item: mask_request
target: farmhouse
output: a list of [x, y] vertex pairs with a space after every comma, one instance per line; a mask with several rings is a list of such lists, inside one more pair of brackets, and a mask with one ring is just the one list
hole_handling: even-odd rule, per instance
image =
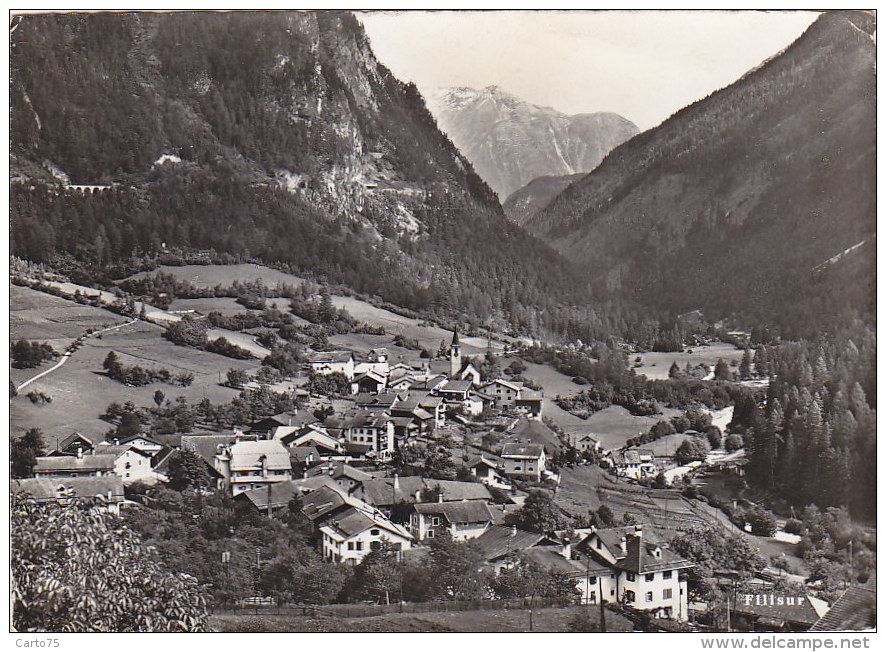
[[349, 506], [334, 517], [325, 520], [319, 528], [321, 536], [321, 553], [325, 559], [338, 563], [358, 565], [370, 551], [380, 549], [385, 543], [400, 551], [411, 549], [412, 537], [408, 531], [391, 521], [375, 510], [366, 510], [353, 506]]
[[493, 524], [493, 516], [484, 500], [465, 500], [449, 502], [421, 503], [412, 505], [410, 512], [409, 529], [413, 536], [420, 541], [442, 536], [445, 532], [449, 534], [453, 540], [460, 541], [478, 537]]
[[499, 472], [499, 464], [482, 455], [470, 459], [467, 463], [467, 467], [471, 472], [471, 474], [484, 484], [506, 490], [513, 488]]
[[492, 525], [474, 540], [488, 563], [497, 573], [503, 568], [511, 566], [519, 553], [534, 546], [555, 544], [555, 541], [542, 534], [530, 532], [511, 527]]
[[128, 484], [133, 481], [154, 482], [158, 479], [151, 467], [152, 455], [130, 444], [122, 445], [116, 445], [98, 444], [95, 449], [97, 455], [112, 455], [114, 459], [114, 472]]
[[351, 391], [353, 394], [364, 393], [377, 394], [384, 391], [386, 387], [387, 380], [386, 376], [374, 370], [370, 369], [357, 375], [353, 380], [351, 386]]
[[39, 503], [55, 503], [61, 505], [66, 505], [78, 498], [94, 499], [97, 505], [113, 513], [119, 513], [119, 506], [124, 500], [124, 493], [123, 482], [118, 476], [109, 475], [100, 477], [74, 477], [61, 479], [44, 477], [12, 480], [10, 484], [10, 493], [15, 494], [26, 494]]
[[48, 456], [69, 455], [77, 455], [79, 450], [80, 454], [93, 452], [93, 442], [81, 433], [74, 432], [57, 441], [54, 448], [48, 454]]
[[611, 462], [618, 475], [636, 480], [648, 477], [654, 477], [658, 471], [654, 461], [654, 455], [651, 451], [644, 449], [630, 449], [625, 451], [615, 451], [610, 455]]
[[524, 390], [522, 383], [509, 381], [498, 378], [484, 385], [480, 388], [484, 395], [490, 396], [496, 409], [506, 409], [514, 407], [521, 394]]
[[82, 477], [97, 477], [115, 475], [115, 455], [78, 454], [52, 457], [37, 457], [33, 471], [37, 477], [67, 478]]
[[504, 465], [504, 474], [508, 476], [540, 480], [546, 464], [546, 455], [544, 446], [539, 444], [512, 444], [504, 444], [501, 455]]
[[328, 375], [334, 373], [341, 373], [350, 381], [354, 379], [355, 373], [355, 362], [353, 353], [349, 351], [330, 351], [317, 353], [310, 362], [312, 372], [319, 375]]
[[291, 479], [291, 467], [288, 451], [279, 442], [271, 440], [239, 441], [230, 446], [223, 446], [216, 456], [217, 467], [234, 495], [272, 483], [287, 481]]

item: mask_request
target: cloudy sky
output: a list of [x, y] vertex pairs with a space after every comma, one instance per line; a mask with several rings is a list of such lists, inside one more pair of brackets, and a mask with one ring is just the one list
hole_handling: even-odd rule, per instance
[[738, 79], [741, 75], [783, 49], [799, 36], [817, 16], [811, 12], [694, 11], [503, 12], [375, 12], [359, 14], [378, 58], [403, 81], [414, 81], [423, 95], [447, 86], [485, 87], [493, 84], [534, 104], [552, 107], [568, 114], [603, 111], [615, 112], [635, 122], [643, 130], [656, 125], [681, 108]]

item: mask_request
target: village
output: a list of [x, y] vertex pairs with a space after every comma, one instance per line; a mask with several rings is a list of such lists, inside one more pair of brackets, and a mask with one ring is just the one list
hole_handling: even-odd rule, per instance
[[[362, 354], [341, 350], [315, 352], [307, 364], [310, 378], [324, 378], [347, 391], [330, 395], [297, 388], [298, 407], [222, 433], [155, 435], [136, 434], [97, 441], [76, 431], [56, 441], [51, 451], [35, 459], [34, 477], [13, 480], [12, 492], [32, 495], [38, 502], [66, 503], [76, 497], [95, 497], [102, 508], [120, 514], [130, 506], [127, 487], [168, 483], [171, 464], [186, 450], [213, 482], [205, 491], [229, 494], [236, 503], [272, 518], [297, 504], [313, 528], [318, 552], [327, 563], [357, 566], [373, 551], [392, 550], [398, 558], [420, 558], [434, 539], [475, 542], [493, 574], [515, 566], [518, 558], [567, 578], [577, 604], [616, 606], [647, 617], [686, 623], [716, 606], [690, 599], [689, 583], [695, 564], [670, 550], [667, 538], [684, 526], [719, 524], [719, 514], [687, 507], [679, 492], [707, 474], [742, 477], [746, 460], [742, 447], [712, 450], [704, 459], [683, 463], [656, 444], [605, 449], [592, 433], [568, 435], [543, 418], [543, 388], [503, 375], [485, 379], [472, 361], [462, 354], [457, 330], [440, 356], [392, 362], [383, 346]], [[665, 512], [645, 521], [640, 509], [607, 523], [573, 523], [553, 529], [516, 527], [514, 517], [526, 503], [559, 493], [562, 472], [578, 468], [609, 478], [607, 490], [650, 487], [663, 491]], [[806, 630], [827, 613], [827, 603], [810, 596], [786, 618], [770, 615], [784, 607], [732, 604], [733, 618], [750, 628], [777, 621], [779, 628]], [[771, 591], [780, 574], [771, 568], [754, 579], [755, 589]], [[638, 506], [649, 496], [628, 498]], [[254, 596], [254, 604], [268, 599]]]

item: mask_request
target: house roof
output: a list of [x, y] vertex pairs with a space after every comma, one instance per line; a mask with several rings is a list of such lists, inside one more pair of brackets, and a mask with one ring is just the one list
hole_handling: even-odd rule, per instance
[[[620, 545], [622, 538], [635, 533], [637, 526], [633, 525], [598, 529], [593, 532], [591, 536], [596, 535], [601, 541], [617, 559], [623, 558]], [[659, 539], [655, 536], [648, 529], [643, 532], [644, 539], [649, 543], [660, 543]]]
[[396, 502], [416, 502], [416, 493], [423, 491], [426, 482], [419, 476], [406, 476], [397, 478], [398, 490], [394, 490], [394, 478], [371, 478], [363, 482], [361, 488], [358, 492], [361, 499], [373, 505], [390, 505]]
[[396, 402], [398, 398], [396, 393], [388, 392], [389, 393], [372, 394], [364, 392], [358, 394], [355, 399], [355, 405], [358, 407], [384, 407], [389, 408]]
[[440, 392], [466, 392], [470, 390], [472, 386], [472, 382], [469, 380], [451, 380], [440, 388]]
[[539, 401], [543, 400], [543, 393], [539, 391], [535, 390], [531, 390], [524, 388], [521, 390], [520, 397], [516, 400], [519, 402], [532, 402]]
[[587, 570], [586, 565], [572, 560], [561, 554], [559, 546], [536, 546], [523, 551], [521, 553], [523, 557], [550, 571], [580, 575], [585, 575]]
[[374, 380], [379, 384], [384, 384], [385, 380], [385, 376], [379, 372], [374, 370], [375, 369], [371, 369], [356, 376], [352, 382], [356, 382], [355, 383], [368, 378]]
[[468, 460], [466, 464], [467, 468], [473, 468], [481, 465], [485, 465], [493, 469], [498, 469], [498, 463], [482, 455], [478, 455], [480, 456], [475, 456]]
[[634, 534], [627, 537], [627, 555], [618, 561], [615, 566], [621, 570], [636, 574], [650, 573], [655, 571], [670, 570], [694, 567], [693, 563], [678, 556], [669, 550], [656, 543], [652, 543], [643, 540], [642, 536]]
[[232, 471], [243, 469], [253, 469], [262, 467], [264, 463], [268, 469], [281, 470], [291, 470], [288, 450], [279, 441], [269, 440], [261, 440], [259, 441], [238, 441], [230, 447], [230, 467]]
[[501, 378], [497, 378], [481, 386], [483, 389], [492, 385], [498, 384], [503, 386], [509, 388], [518, 393], [522, 391], [523, 387], [522, 383], [518, 382], [509, 381]]
[[489, 510], [485, 500], [464, 500], [460, 501], [425, 503], [418, 503], [413, 506], [416, 512], [423, 514], [442, 514], [451, 523], [472, 523], [493, 522], [493, 516]]
[[326, 484], [311, 492], [304, 497], [302, 511], [310, 520], [314, 521], [327, 515], [339, 508], [345, 505], [349, 504], [342, 492], [336, 487]]
[[809, 631], [855, 631], [876, 629], [876, 588], [875, 575], [871, 575], [865, 584], [850, 586], [836, 601], [825, 614], [812, 625]]
[[351, 506], [339, 514], [331, 518], [324, 523], [320, 530], [339, 540], [350, 538], [374, 527], [386, 530], [405, 539], [413, 539], [412, 535], [403, 527], [392, 522], [376, 511], [368, 511], [357, 506]]
[[[813, 626], [824, 614], [825, 607], [819, 606], [823, 601], [817, 600], [806, 594], [799, 595], [768, 589], [764, 592], [758, 593], [749, 592], [741, 596], [736, 600], [734, 609], [735, 613], [773, 620]], [[783, 604], [777, 604], [780, 598]]]
[[444, 502], [464, 500], [491, 500], [491, 495], [486, 485], [478, 482], [469, 482], [445, 480], [438, 480], [428, 479], [425, 484], [430, 488], [440, 487], [441, 492]]
[[289, 449], [290, 460], [299, 463], [307, 462], [309, 458], [313, 460], [319, 460], [319, 452], [315, 446], [297, 446]]
[[195, 452], [203, 458], [209, 466], [214, 468], [215, 462], [215, 457], [218, 452], [218, 447], [233, 444], [236, 440], [236, 435], [232, 434], [226, 434], [222, 435], [183, 435], [181, 438], [181, 447]]
[[518, 422], [509, 432], [509, 436], [516, 436], [521, 440], [544, 445], [548, 452], [561, 449], [564, 446], [556, 432], [539, 420], [523, 417]]
[[333, 363], [346, 363], [354, 357], [352, 351], [338, 350], [334, 351], [320, 352], [314, 355], [311, 360], [312, 364]]
[[152, 457], [152, 454], [140, 449], [131, 443], [127, 444], [104, 444], [100, 443], [95, 446], [94, 453], [97, 455], [113, 455], [115, 459], [121, 455], [129, 451], [148, 458]]
[[344, 477], [362, 483], [374, 478], [372, 476], [356, 468], [342, 462], [335, 462], [335, 463], [320, 465], [308, 471], [308, 476], [324, 475], [335, 480]]
[[549, 540], [545, 535], [526, 531], [515, 528], [498, 525], [492, 525], [483, 532], [480, 536], [473, 540], [480, 548], [487, 561], [493, 561], [514, 552], [521, 551]]
[[75, 471], [111, 471], [114, 467], [116, 456], [112, 454], [103, 454], [101, 455], [84, 455], [80, 457], [69, 455], [54, 457], [36, 457], [35, 473]]
[[9, 481], [11, 494], [26, 493], [31, 495], [39, 502], [51, 501], [61, 497], [95, 497], [100, 496], [105, 500], [111, 502], [119, 502], [124, 500], [124, 489], [122, 479], [113, 475], [97, 477], [47, 478], [28, 478]]
[[82, 440], [92, 447], [94, 442], [80, 432], [73, 432], [58, 441], [56, 446], [56, 450], [61, 451], [74, 443], [79, 439]]
[[539, 459], [543, 454], [545, 448], [539, 444], [522, 444], [510, 443], [504, 445], [501, 454], [501, 458]]

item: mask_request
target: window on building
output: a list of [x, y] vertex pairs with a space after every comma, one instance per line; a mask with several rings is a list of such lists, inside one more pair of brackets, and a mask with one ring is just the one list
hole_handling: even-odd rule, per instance
[[646, 582], [650, 582], [654, 581], [655, 575], [655, 573], [649, 573], [645, 575], [645, 580]]
[[636, 578], [635, 574], [628, 572], [626, 575], [626, 580], [630, 582], [635, 582]]
[[357, 541], [355, 542], [354, 542], [356, 550], [359, 551], [363, 550], [363, 542], [361, 541]]
[[379, 530], [377, 529], [372, 529], [369, 533], [373, 536], [378, 536], [379, 534]]
[[667, 580], [672, 578], [673, 573], [674, 572], [669, 570], [663, 572], [663, 579]]
[[629, 590], [625, 590], [623, 596], [625, 601], [628, 602], [634, 602], [635, 600], [635, 595], [633, 591]]
[[440, 518], [435, 516], [431, 518], [431, 525], [434, 526], [439, 526], [440, 524]]
[[131, 464], [130, 462], [126, 462], [125, 467], [126, 469], [130, 469], [131, 468]]
[[596, 592], [594, 591], [590, 591], [589, 594], [588, 601], [591, 603], [596, 603]]
[[673, 598], [672, 589], [664, 589], [663, 592], [663, 599], [667, 600]]
[[348, 550], [354, 550], [354, 542], [348, 542]]
[[434, 532], [433, 530], [429, 530], [427, 533], [427, 538], [434, 538]]
[[650, 591], [646, 593], [646, 602], [652, 602], [653, 600], [653, 592]]

